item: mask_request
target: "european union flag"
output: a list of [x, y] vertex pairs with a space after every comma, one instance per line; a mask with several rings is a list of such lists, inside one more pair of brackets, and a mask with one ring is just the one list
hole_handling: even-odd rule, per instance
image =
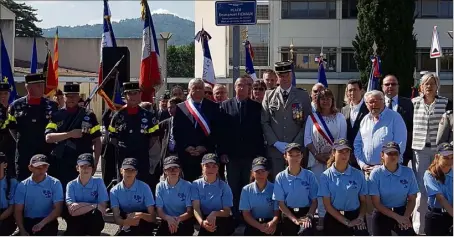
[[317, 81], [325, 86], [325, 88], [328, 88], [328, 85], [325, 71], [324, 66], [324, 61], [322, 58], [319, 63], [319, 67]]
[[37, 72], [37, 66], [38, 62], [37, 61], [37, 55], [36, 42], [36, 38], [34, 38], [32, 50], [32, 54], [30, 67], [30, 73], [34, 74], [35, 73]]
[[0, 45], [1, 57], [0, 59], [1, 63], [1, 78], [3, 82], [7, 82], [10, 86], [10, 96], [8, 102], [9, 104], [13, 102], [17, 97], [17, 93], [14, 81], [13, 73], [8, 54], [3, 37], [1, 30], [0, 29], [1, 47]]

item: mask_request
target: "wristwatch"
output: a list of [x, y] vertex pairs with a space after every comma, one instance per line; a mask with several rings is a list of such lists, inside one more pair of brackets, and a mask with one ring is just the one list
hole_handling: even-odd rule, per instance
[[306, 213], [306, 217], [310, 218], [312, 221], [313, 217], [313, 214], [308, 213], [307, 215]]

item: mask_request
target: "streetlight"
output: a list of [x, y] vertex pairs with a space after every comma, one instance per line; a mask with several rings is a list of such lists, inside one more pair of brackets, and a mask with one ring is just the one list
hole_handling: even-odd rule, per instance
[[166, 56], [165, 61], [165, 71], [166, 69], [165, 78], [165, 89], [168, 90], [168, 85], [167, 81], [168, 75], [167, 58], [167, 46], [168, 42], [171, 38], [172, 37], [172, 33], [168, 32], [163, 32], [159, 34], [164, 41], [164, 55]]

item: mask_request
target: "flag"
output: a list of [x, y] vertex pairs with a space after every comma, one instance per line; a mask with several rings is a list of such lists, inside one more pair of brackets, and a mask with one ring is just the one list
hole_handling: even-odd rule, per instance
[[319, 83], [323, 84], [325, 88], [328, 88], [328, 85], [325, 71], [324, 67], [325, 63], [324, 59], [321, 57], [317, 57], [316, 60], [319, 64], [317, 79], [317, 83]]
[[418, 80], [417, 79], [415, 83], [412, 87], [411, 99], [412, 99], [419, 96], [420, 89], [419, 91], [420, 84], [420, 81]]
[[46, 58], [43, 69], [43, 75], [45, 79], [45, 88], [44, 92], [46, 96], [51, 97], [54, 95], [58, 86], [58, 80], [56, 77], [55, 71], [53, 67], [53, 62], [51, 52], [52, 51], [48, 50]]
[[202, 30], [197, 33], [195, 37], [196, 42], [201, 42], [202, 46], [204, 60], [203, 63], [203, 74], [202, 79], [207, 83], [213, 86], [216, 82], [214, 68], [212, 59], [209, 47], [208, 41], [212, 38], [208, 32], [206, 32], [202, 27]]
[[[101, 51], [100, 65], [98, 77], [98, 83], [100, 84], [104, 78], [102, 72], [102, 65], [103, 61], [102, 54], [102, 47], [117, 47], [116, 41], [112, 26], [110, 19], [111, 15], [110, 9], [108, 4], [108, 0], [104, 0], [103, 19], [103, 29], [101, 45]], [[118, 109], [125, 104], [124, 103], [121, 97], [122, 85], [116, 80], [114, 88], [116, 89], [108, 94], [112, 94], [112, 97], [109, 97], [107, 93], [102, 89], [99, 90], [98, 93], [104, 100], [108, 107], [113, 111], [119, 110]]]
[[378, 90], [379, 88], [379, 82], [381, 75], [381, 65], [380, 67], [381, 61], [379, 56], [371, 56], [372, 67], [371, 70], [368, 83], [367, 90], [368, 91], [374, 90]]
[[139, 82], [140, 86], [142, 90], [142, 101], [152, 102], [155, 91], [155, 87], [161, 86], [162, 81], [159, 63], [158, 59], [160, 55], [155, 31], [151, 14], [148, 4], [146, 0], [141, 0], [142, 9], [141, 14], [144, 22], [143, 33], [141, 65], [140, 71]]
[[36, 38], [33, 39], [32, 54], [30, 68], [30, 73], [34, 74], [35, 73], [37, 72], [37, 63], [38, 65], [37, 57], [36, 40]]
[[291, 70], [292, 68], [291, 74], [291, 78], [292, 86], [296, 87], [296, 74], [295, 76], [294, 64], [292, 60], [291, 63]]
[[248, 40], [247, 39], [244, 45], [245, 45], [245, 55], [246, 59], [245, 64], [246, 72], [253, 80], [257, 80], [258, 79], [255, 72], [254, 66], [253, 64], [254, 54], [252, 46]]
[[53, 70], [54, 70], [57, 83], [58, 86], [58, 79], [59, 75], [58, 71], [59, 67], [58, 62], [59, 58], [58, 43], [58, 38], [59, 40], [58, 33], [58, 28], [56, 29], [56, 33], [54, 41], [54, 53]]
[[8, 102], [9, 104], [11, 103], [18, 97], [14, 81], [13, 73], [8, 54], [1, 30], [0, 28], [0, 33], [1, 43], [0, 47], [1, 55], [0, 59], [1, 65], [1, 78], [3, 82], [7, 82], [10, 86], [10, 94]]

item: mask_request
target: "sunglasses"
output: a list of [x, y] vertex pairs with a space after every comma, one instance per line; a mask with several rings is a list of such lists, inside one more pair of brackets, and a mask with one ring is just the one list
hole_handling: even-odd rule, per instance
[[208, 95], [213, 95], [213, 92], [209, 91], [205, 91], [205, 94]]

